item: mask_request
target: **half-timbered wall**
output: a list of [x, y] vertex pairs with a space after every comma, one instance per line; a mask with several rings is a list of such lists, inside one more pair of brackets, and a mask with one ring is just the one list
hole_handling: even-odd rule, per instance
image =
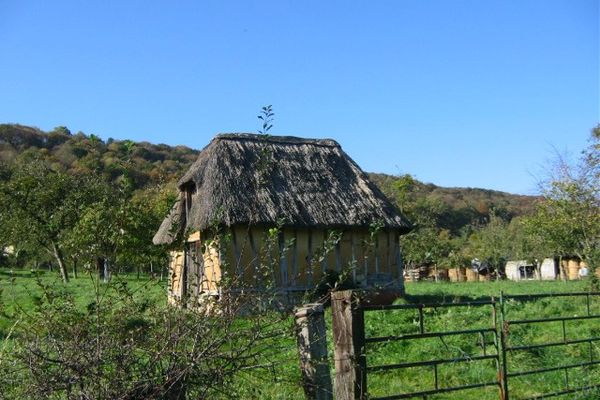
[[[267, 229], [255, 227], [234, 226], [225, 234], [217, 238], [197, 233], [190, 236], [186, 251], [187, 291], [188, 295], [217, 294], [220, 283], [225, 276], [233, 287], [260, 289], [269, 286], [287, 290], [306, 290], [316, 286], [326, 270], [348, 273], [357, 285], [365, 287], [380, 287], [403, 288], [402, 271], [398, 233], [394, 231], [381, 231], [373, 234], [366, 229], [338, 231], [338, 240], [334, 240], [327, 230], [285, 228], [270, 236]], [[174, 279], [170, 289], [172, 293], [181, 293], [181, 280]], [[171, 262], [173, 268], [181, 268], [182, 262]], [[184, 275], [177, 270], [173, 276], [177, 278]]]
[[170, 253], [169, 272], [169, 302], [174, 303], [178, 301], [183, 295], [183, 279], [184, 257], [184, 251], [174, 251]]

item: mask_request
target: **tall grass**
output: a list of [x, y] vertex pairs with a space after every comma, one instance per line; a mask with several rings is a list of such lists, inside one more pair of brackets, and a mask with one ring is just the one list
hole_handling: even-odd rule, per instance
[[[19, 338], [11, 335], [12, 327], [18, 320], [19, 314], [32, 311], [43, 292], [38, 285], [48, 285], [70, 291], [82, 308], [94, 299], [94, 280], [87, 278], [74, 279], [69, 285], [63, 285], [55, 274], [47, 273], [13, 272], [2, 270], [0, 274], [0, 289], [4, 305], [0, 318], [0, 348], [19, 343]], [[444, 359], [459, 359], [480, 355], [484, 353], [493, 354], [495, 337], [490, 332], [482, 336], [475, 334], [374, 344], [367, 347], [368, 365], [381, 365], [421, 360]], [[452, 302], [474, 300], [508, 294], [548, 293], [586, 291], [586, 282], [514, 282], [497, 282], [441, 283], [423, 282], [406, 284], [407, 297], [399, 301], [406, 303]], [[251, 368], [239, 375], [237, 394], [241, 398], [282, 399], [303, 399], [295, 342], [292, 335], [284, 335], [279, 339], [277, 359], [265, 360], [265, 367]], [[574, 363], [593, 358], [600, 359], [600, 350], [596, 343], [509, 352], [509, 371], [521, 371]], [[434, 388], [433, 367], [418, 367], [389, 372], [370, 373], [368, 379], [369, 394], [373, 396], [382, 396]], [[428, 309], [425, 314], [425, 329], [430, 332], [493, 327], [491, 306], [461, 308], [444, 308]], [[544, 316], [570, 316], [583, 315], [587, 310], [583, 302], [561, 297], [527, 302], [507, 301], [505, 317], [511, 320], [537, 318]], [[496, 380], [497, 366], [494, 360], [448, 363], [440, 366], [437, 373], [441, 388]], [[374, 311], [366, 314], [365, 327], [367, 336], [397, 335], [418, 332], [418, 316], [414, 310]], [[529, 397], [566, 388], [564, 371], [544, 373], [510, 379], [511, 398], [515, 399]], [[555, 342], [563, 339], [562, 323], [516, 325], [511, 328], [509, 345]], [[114, 278], [126, 285], [138, 296], [152, 302], [166, 303], [166, 283], [146, 278], [138, 280], [133, 276], [125, 275]], [[596, 320], [570, 322], [566, 324], [566, 332], [569, 339], [600, 336], [600, 325]], [[427, 397], [431, 399], [498, 399], [498, 387], [489, 387]], [[599, 368], [576, 368], [569, 373], [569, 385], [578, 386], [598, 382], [600, 377]], [[562, 396], [569, 399], [598, 399], [600, 395], [596, 392]], [[333, 347], [331, 337], [331, 326], [328, 326], [330, 362], [333, 368]], [[592, 304], [591, 314], [600, 314], [600, 303], [597, 299]], [[291, 330], [292, 318], [278, 322]], [[326, 319], [330, 325], [332, 317], [328, 314]]]

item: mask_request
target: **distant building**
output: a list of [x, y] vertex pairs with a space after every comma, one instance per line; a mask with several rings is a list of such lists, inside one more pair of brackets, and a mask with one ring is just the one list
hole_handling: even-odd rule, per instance
[[[552, 280], [559, 279], [561, 275], [558, 258], [544, 258], [541, 263], [532, 262], [524, 260], [508, 261], [505, 267], [505, 273], [507, 279], [516, 281], [537, 279], [544, 280]], [[568, 259], [562, 260], [566, 267]]]
[[538, 273], [537, 266], [525, 260], [518, 260], [516, 261], [508, 261], [505, 266], [505, 274], [507, 279], [517, 281], [522, 280], [526, 280], [539, 279], [539, 275]]

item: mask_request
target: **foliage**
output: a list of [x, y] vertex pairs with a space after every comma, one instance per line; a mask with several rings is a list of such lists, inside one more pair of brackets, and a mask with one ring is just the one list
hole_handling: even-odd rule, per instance
[[[485, 258], [492, 256], [498, 262], [509, 255], [509, 251], [503, 250], [503, 257], [493, 254], [477, 254], [479, 250], [484, 250], [483, 241], [478, 238], [490, 236], [485, 229], [493, 218], [496, 225], [500, 220], [507, 224], [511, 219], [528, 212], [534, 201], [534, 197], [512, 195], [505, 193], [479, 189], [441, 188], [428, 184], [423, 184], [408, 174], [392, 177], [380, 174], [370, 174], [371, 179], [375, 180], [387, 195], [395, 201], [399, 208], [416, 227], [413, 231], [401, 237], [404, 261], [411, 267], [426, 264], [431, 264], [444, 268], [466, 266], [473, 257]], [[504, 228], [496, 226], [492, 229], [497, 231]], [[494, 249], [490, 243], [489, 250]]]
[[[78, 279], [66, 287], [55, 283], [54, 277], [41, 275], [41, 287], [36, 281], [35, 275], [19, 271], [14, 280], [0, 271], [0, 288], [3, 292], [10, 319], [3, 321], [0, 315], [0, 334], [7, 335], [15, 322], [22, 323], [24, 314], [28, 320], [44, 315], [42, 310], [59, 309], [84, 317], [89, 324], [76, 323], [78, 330], [62, 324], [60, 315], [51, 315], [51, 320], [43, 325], [64, 326], [68, 332], [89, 336], [92, 344], [97, 343], [93, 332], [106, 344], [115, 343], [126, 346], [120, 362], [130, 361], [141, 368], [138, 372], [126, 367], [124, 375], [113, 382], [104, 381], [114, 373], [108, 366], [117, 360], [116, 352], [109, 349], [99, 350], [109, 358], [101, 363], [106, 369], [94, 369], [101, 374], [94, 377], [106, 384], [103, 389], [108, 393], [109, 385], [118, 386], [124, 395], [133, 393], [134, 382], [143, 383], [156, 388], [165, 378], [160, 379], [160, 371], [164, 371], [164, 364], [153, 366], [143, 359], [159, 349], [147, 343], [157, 337], [163, 340], [165, 348], [173, 350], [175, 339], [180, 338], [178, 344], [184, 348], [193, 335], [192, 329], [201, 329], [198, 333], [206, 333], [205, 326], [214, 326], [215, 321], [201, 321], [205, 315], [192, 315], [183, 309], [178, 316], [164, 314], [164, 286], [155, 281], [141, 281], [125, 276], [117, 277], [108, 285], [99, 285], [91, 279]], [[266, 352], [244, 365], [240, 364], [222, 390], [201, 386], [201, 382], [194, 381], [189, 398], [230, 398], [301, 399], [303, 395], [299, 383], [300, 373], [289, 320], [276, 312], [259, 316], [272, 335], [259, 343]], [[473, 283], [406, 283], [407, 302], [419, 304], [444, 301], [449, 302], [478, 300], [486, 296], [497, 296], [502, 292], [512, 294], [568, 292], [584, 290], [584, 282], [527, 281], [521, 282], [502, 281]], [[52, 398], [48, 393], [36, 397], [33, 392], [42, 384], [31, 380], [29, 374], [23, 375], [23, 358], [32, 347], [23, 346], [43, 331], [37, 328], [32, 332], [24, 332], [27, 341], [21, 336], [24, 329], [19, 328], [0, 347], [0, 398], [13, 399], [22, 398]], [[474, 349], [480, 341], [469, 337], [460, 337], [458, 342], [450, 340], [416, 343], [403, 347], [400, 361], [395, 351], [388, 351], [369, 362], [379, 361], [383, 364], [421, 358], [426, 354]], [[429, 322], [426, 329], [465, 329], [466, 323], [490, 326], [490, 313], [472, 312], [465, 315], [456, 312], [457, 308], [447, 308], [426, 315]], [[371, 333], [394, 334], [417, 328], [415, 315], [401, 315], [395, 311], [376, 321], [371, 318], [381, 314], [368, 313], [366, 324]], [[560, 301], [520, 310], [510, 318], [519, 319], [544, 312], [555, 312], [564, 316], [577, 313], [568, 302]], [[477, 377], [479, 364], [472, 363], [469, 369], [456, 372], [452, 365], [442, 372], [444, 377], [456, 381]], [[394, 381], [374, 377], [368, 381], [370, 389], [383, 394], [394, 390]], [[99, 287], [100, 311], [107, 314], [99, 320], [102, 327], [116, 330], [111, 332], [98, 332], [93, 318], [96, 299]], [[256, 324], [247, 316], [231, 321], [231, 330], [249, 329]], [[423, 370], [412, 370], [401, 381], [416, 385], [424, 381]], [[38, 373], [63, 379], [71, 373], [68, 367], [61, 372], [52, 366]], [[167, 327], [157, 328], [164, 321], [178, 322], [185, 319], [186, 329], [168, 331]], [[448, 399], [482, 398], [480, 391], [447, 394]], [[174, 363], [172, 371], [177, 371], [177, 360], [190, 362], [191, 355], [180, 352], [167, 357]], [[80, 343], [75, 338], [56, 332], [46, 336], [66, 341], [61, 345]], [[213, 357], [214, 351], [227, 352], [227, 344], [208, 352], [209, 359], [202, 363], [202, 369], [217, 361]], [[537, 339], [549, 342], [556, 341], [556, 329], [543, 331]], [[58, 300], [56, 305], [49, 305], [44, 293], [52, 293]], [[545, 377], [547, 384], [561, 384], [561, 377]], [[333, 360], [332, 336], [328, 335], [329, 361]], [[54, 398], [65, 398], [65, 388], [54, 392]], [[133, 359], [131, 351], [134, 347], [145, 357]], [[42, 347], [45, 355], [59, 348], [55, 342], [55, 347]], [[211, 375], [203, 374], [204, 385], [210, 384]], [[85, 381], [86, 390], [92, 390], [94, 382]], [[527, 390], [530, 386], [526, 380], [519, 390]], [[194, 397], [205, 387], [205, 397]], [[526, 362], [538, 361], [532, 357], [522, 360]], [[110, 313], [110, 306], [122, 312]], [[93, 346], [88, 343], [81, 343], [86, 349]], [[230, 314], [224, 314], [223, 319], [230, 319]], [[200, 371], [200, 366], [195, 366], [194, 372]], [[253, 362], [263, 367], [250, 366]], [[454, 377], [447, 377], [454, 370]], [[79, 363], [85, 359], [82, 354]], [[32, 394], [26, 397], [25, 391]]]
[[[135, 265], [147, 265], [165, 256], [163, 250], [151, 246], [149, 241], [173, 201], [177, 178], [183, 174], [197, 157], [198, 152], [185, 147], [110, 139], [103, 141], [100, 137], [80, 132], [73, 134], [65, 127], [58, 127], [47, 133], [35, 128], [17, 125], [0, 124], [0, 160], [12, 165], [36, 158], [58, 173], [80, 176], [95, 176], [107, 190], [103, 193], [116, 192], [119, 200], [101, 193], [95, 213], [90, 210], [77, 230], [84, 235], [80, 239], [90, 239], [94, 233], [89, 226], [104, 230], [103, 237], [113, 236], [107, 241], [118, 251], [103, 251], [114, 255], [114, 262], [124, 267]], [[442, 266], [454, 265], [465, 260], [465, 239], [472, 227], [485, 224], [491, 209], [506, 220], [527, 213], [535, 198], [479, 189], [440, 188], [434, 185], [422, 183], [408, 174], [395, 177], [379, 174], [370, 174], [370, 178], [383, 190], [416, 225], [416, 230], [405, 238], [406, 255], [416, 263], [435, 262]], [[266, 145], [257, 159], [257, 167], [261, 172], [258, 185], [268, 180], [276, 161]], [[258, 117], [260, 124], [259, 133], [268, 135], [273, 126], [274, 111], [271, 105], [261, 107]], [[80, 250], [70, 246], [68, 259], [85, 251], [87, 259], [91, 257], [91, 248], [87, 244]], [[35, 264], [32, 247], [27, 254], [23, 248], [20, 254], [26, 263]], [[115, 220], [115, 215], [124, 216], [128, 221]], [[98, 207], [103, 203], [108, 208], [102, 212]], [[122, 230], [126, 233], [120, 236], [116, 232]], [[145, 210], [142, 198], [147, 201]]]
[[478, 258], [489, 263], [494, 268], [499, 269], [504, 266], [504, 262], [511, 258], [511, 246], [512, 242], [509, 236], [508, 223], [493, 213], [492, 213], [488, 224], [478, 228], [473, 233], [469, 239], [468, 251], [472, 258]]
[[368, 176], [385, 194], [397, 204], [400, 210], [408, 214], [410, 221], [418, 222], [420, 205], [426, 204], [435, 209], [436, 215], [435, 223], [438, 228], [449, 230], [452, 236], [460, 236], [464, 230], [471, 226], [486, 224], [491, 210], [503, 219], [508, 221], [515, 217], [531, 214], [537, 197], [511, 194], [492, 190], [469, 188], [447, 188], [421, 182], [409, 174], [395, 176], [372, 173]]
[[129, 265], [146, 265], [151, 263], [166, 264], [166, 255], [164, 247], [152, 245], [152, 237], [156, 228], [160, 223], [167, 212], [172, 196], [165, 192], [157, 189], [147, 190], [131, 195], [120, 185], [116, 187], [103, 182], [98, 182], [101, 189], [94, 203], [86, 207], [77, 223], [68, 235], [68, 241], [70, 251], [84, 261], [91, 264], [98, 258], [107, 259], [111, 262], [125, 267]]
[[[534, 260], [554, 254], [577, 255], [585, 259], [594, 259], [598, 254], [597, 235], [593, 232], [598, 225], [598, 131], [598, 127], [592, 134], [590, 145], [581, 157], [580, 164], [573, 166], [559, 160], [552, 176], [543, 185], [543, 198], [515, 195], [483, 189], [459, 188], [443, 188], [420, 182], [409, 174], [397, 176], [370, 173], [370, 177], [415, 225], [415, 230], [402, 238], [405, 260], [410, 264], [434, 263], [441, 267], [464, 265], [470, 258], [487, 256], [474, 253], [483, 246], [479, 239], [492, 214], [506, 223], [508, 246], [503, 248], [504, 257]], [[83, 254], [89, 259], [93, 252], [111, 254], [114, 263], [126, 268], [158, 262], [165, 255], [164, 249], [153, 247], [149, 240], [172, 203], [177, 179], [197, 157], [198, 152], [181, 146], [174, 147], [127, 140], [102, 139], [80, 132], [73, 134], [65, 127], [58, 127], [47, 133], [35, 128], [5, 124], [0, 126], [0, 160], [10, 167], [36, 160], [49, 168], [56, 175], [74, 176], [78, 179], [94, 176], [98, 185], [104, 188], [95, 201], [95, 210], [87, 210], [77, 229], [78, 235], [73, 234], [73, 245], [68, 246], [66, 259]], [[34, 266], [46, 261], [48, 256], [40, 253], [39, 247], [22, 242], [17, 248], [18, 265]], [[257, 161], [257, 168], [262, 171], [258, 184], [268, 179], [275, 162], [269, 149], [266, 145]], [[258, 117], [261, 123], [259, 132], [267, 135], [273, 125], [273, 110], [271, 105], [262, 107]], [[105, 251], [91, 250], [92, 235], [103, 237]], [[8, 179], [6, 173], [10, 168], [0, 170], [0, 184]], [[0, 223], [8, 227], [6, 220], [10, 214], [0, 212]], [[5, 245], [14, 240], [12, 234], [9, 240], [0, 238], [0, 244]], [[73, 246], [84, 238], [88, 242], [77, 249]], [[577, 208], [573, 204], [586, 205]]]
[[[211, 314], [165, 306], [164, 301], [151, 300], [146, 294], [157, 282], [150, 281], [145, 285], [132, 289], [126, 280], [115, 278], [107, 285], [101, 285], [92, 274], [91, 279], [92, 291], [83, 305], [70, 286], [56, 286], [45, 280], [37, 279], [37, 301], [32, 308], [13, 314], [17, 324], [14, 334], [19, 338], [11, 352], [0, 353], [0, 398], [137, 399], [232, 398], [247, 398], [248, 390], [237, 385], [239, 380], [255, 372], [260, 375], [278, 366], [281, 355], [290, 345], [284, 338], [292, 336], [291, 325], [285, 315], [273, 312], [253, 313], [253, 305], [260, 303], [259, 299], [246, 297], [243, 302], [228, 302], [226, 309], [215, 303]], [[242, 307], [250, 313], [242, 318], [238, 311]], [[260, 388], [254, 388], [254, 397], [260, 397]]]
[[272, 124], [275, 115], [272, 109], [272, 105], [268, 105], [261, 108], [261, 113], [256, 117], [262, 121], [262, 128], [258, 130], [259, 133], [265, 135], [269, 132], [273, 125]]
[[49, 166], [39, 160], [35, 159], [29, 162], [21, 162], [12, 167], [4, 167], [5, 180], [0, 181], [0, 205], [4, 228], [5, 242], [18, 246], [32, 249], [43, 248], [57, 260], [63, 280], [68, 282], [64, 254], [67, 234], [78, 222], [82, 215], [86, 206], [94, 201], [95, 193], [95, 187], [89, 184], [87, 177], [78, 176], [52, 170]]
[[534, 214], [523, 221], [526, 231], [535, 245], [537, 251], [563, 256], [575, 256], [588, 262], [593, 283], [597, 287], [595, 271], [600, 262], [600, 126], [593, 130], [588, 148], [583, 152], [578, 164], [571, 165], [562, 158], [558, 158], [548, 179], [542, 183], [543, 200], [538, 203]]
[[80, 174], [91, 173], [100, 175], [107, 181], [115, 182], [123, 178], [126, 169], [135, 190], [162, 184], [178, 179], [197, 158], [198, 151], [184, 146], [169, 146], [162, 144], [151, 144], [147, 142], [135, 142], [128, 140], [119, 140], [109, 139], [105, 142], [96, 135], [87, 135], [81, 132], [73, 134], [65, 127], [58, 127], [47, 133], [35, 128], [9, 124], [0, 124], [0, 162], [13, 163], [27, 155], [44, 161], [58, 171]]
[[273, 157], [273, 152], [266, 139], [270, 136], [268, 132], [273, 128], [274, 114], [271, 104], [267, 106], [263, 106], [260, 113], [257, 118], [262, 121], [262, 128], [258, 130], [262, 143], [262, 148], [261, 148], [257, 158], [255, 167], [258, 172], [259, 180], [256, 182], [260, 185], [265, 185], [270, 180], [276, 161]]
[[415, 226], [414, 230], [401, 237], [404, 258], [411, 267], [423, 264], [434, 264], [442, 266], [448, 266], [447, 259], [453, 251], [457, 251], [452, 240], [450, 231], [440, 227], [439, 221], [445, 207], [440, 201], [424, 198], [411, 198], [410, 190], [414, 184], [414, 179], [405, 176], [399, 183], [396, 188], [403, 203], [401, 208]]
[[116, 182], [105, 181], [100, 175], [87, 173], [73, 174], [55, 170], [43, 160], [35, 158], [31, 160], [19, 160], [12, 165], [1, 166], [0, 193], [0, 218], [4, 227], [0, 234], [0, 242], [16, 247], [15, 258], [25, 256], [36, 264], [48, 258], [40, 252], [41, 248], [57, 262], [64, 282], [70, 278], [67, 269], [68, 260], [78, 260], [91, 265], [99, 256], [126, 265], [165, 261], [165, 248], [153, 246], [151, 240], [153, 233], [165, 214], [171, 198], [168, 191], [152, 188], [132, 193], [126, 179]]
[[435, 264], [442, 266], [465, 265], [466, 260], [476, 257], [501, 267], [502, 260], [515, 259], [539, 260], [554, 255], [576, 257], [587, 261], [590, 266], [590, 276], [595, 279], [594, 270], [600, 261], [600, 126], [593, 130], [588, 148], [583, 152], [578, 164], [572, 165], [560, 157], [556, 162], [550, 176], [541, 186], [542, 197], [520, 196], [480, 189], [440, 188], [430, 184], [423, 184], [408, 174], [395, 177], [375, 173], [370, 176], [382, 189], [415, 224], [415, 230], [401, 238], [405, 257], [408, 265]]

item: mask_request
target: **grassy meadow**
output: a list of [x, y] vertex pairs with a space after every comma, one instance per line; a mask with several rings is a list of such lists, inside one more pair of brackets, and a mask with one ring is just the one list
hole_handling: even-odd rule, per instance
[[[437, 375], [440, 388], [495, 381], [497, 374], [496, 360], [474, 360], [467, 362], [452, 362], [452, 360], [495, 354], [495, 335], [490, 332], [483, 334], [469, 334], [404, 341], [392, 341], [367, 345], [367, 365], [374, 366], [438, 359], [451, 360], [438, 366]], [[488, 299], [503, 292], [510, 295], [586, 291], [588, 283], [579, 281], [565, 282], [540, 282], [536, 281], [518, 282], [501, 281], [497, 282], [450, 283], [407, 283], [407, 297], [401, 303], [453, 302]], [[599, 342], [587, 343], [512, 351], [508, 353], [508, 372], [517, 372], [546, 368], [600, 359]], [[600, 369], [596, 367], [575, 368], [568, 372], [569, 387], [563, 370], [509, 378], [510, 399], [532, 398], [547, 393], [596, 384], [600, 376]], [[428, 309], [423, 310], [425, 332], [453, 331], [492, 328], [494, 321], [491, 305]], [[433, 366], [428, 366], [370, 373], [368, 377], [369, 394], [380, 398], [408, 392], [425, 391], [434, 388], [435, 372]], [[535, 319], [549, 317], [572, 317], [586, 315], [587, 309], [585, 298], [554, 297], [524, 302], [509, 300], [505, 301], [505, 317], [509, 320]], [[365, 313], [366, 337], [419, 333], [417, 310], [391, 310]], [[563, 327], [561, 321], [547, 323], [510, 325], [508, 345], [515, 346], [563, 341]], [[573, 340], [600, 336], [600, 325], [596, 319], [569, 321], [565, 323], [566, 340]], [[498, 399], [498, 387], [489, 387], [429, 396], [428, 399]], [[578, 399], [598, 399], [599, 392], [569, 393], [559, 398]], [[600, 298], [591, 298], [590, 314], [600, 315]], [[500, 323], [499, 312], [496, 321]]]
[[[83, 275], [64, 286], [55, 273], [0, 270], [1, 311], [0, 316], [0, 355], [20, 339], [13, 332], [13, 326], [19, 323], [19, 316], [32, 311], [44, 293], [43, 286], [49, 286], [71, 292], [83, 309], [102, 295], [104, 285], [92, 277]], [[576, 292], [587, 291], [587, 283], [582, 281], [560, 282], [516, 282], [503, 281], [499, 282], [438, 283], [430, 282], [406, 283], [407, 296], [399, 303], [423, 303], [467, 301], [499, 296], [501, 292], [512, 295], [536, 293]], [[370, 366], [424, 360], [475, 357], [484, 354], [482, 343], [485, 343], [485, 355], [494, 353], [494, 334], [488, 333], [481, 335], [464, 335], [367, 345], [367, 361]], [[281, 336], [279, 358], [271, 366], [241, 373], [238, 381], [240, 398], [303, 399], [291, 317], [280, 322], [288, 327], [289, 336]], [[576, 363], [594, 358], [600, 360], [600, 350], [596, 342], [512, 352], [509, 356], [509, 370], [516, 371]], [[389, 396], [410, 391], [429, 390], [434, 386], [434, 367], [418, 367], [409, 369], [370, 373], [368, 377], [369, 393], [373, 396]], [[429, 309], [425, 311], [425, 332], [492, 327], [491, 306]], [[586, 313], [585, 304], [580, 300], [562, 297], [528, 302], [507, 302], [506, 314], [509, 319], [528, 319], [555, 316], [577, 316]], [[395, 310], [365, 313], [366, 337], [418, 333], [418, 318], [415, 310]], [[447, 363], [439, 366], [437, 373], [440, 387], [444, 387], [496, 380], [495, 360], [475, 360], [467, 363]], [[510, 379], [511, 399], [533, 397], [543, 392], [565, 389], [565, 375], [562, 370]], [[510, 333], [511, 345], [555, 342], [563, 340], [563, 325], [558, 323], [513, 326]], [[115, 275], [113, 284], [126, 285], [135, 296], [148, 301], [166, 304], [166, 282], [144, 277], [138, 280], [134, 275]], [[577, 321], [565, 323], [565, 331], [569, 339], [600, 336], [600, 325], [597, 320]], [[430, 399], [498, 399], [497, 386], [426, 397]], [[592, 384], [600, 378], [599, 368], [580, 368], [569, 371], [569, 384], [576, 386]], [[331, 314], [327, 311], [329, 360], [333, 367], [333, 349], [331, 335]], [[571, 399], [598, 399], [598, 392], [562, 396]], [[600, 314], [600, 299], [595, 299], [591, 305], [591, 314]]]
[[[59, 272], [19, 270], [0, 269], [0, 339], [6, 338], [10, 333], [12, 325], [18, 321], [19, 313], [30, 313], [40, 301], [46, 287], [70, 292], [82, 308], [96, 299], [97, 294], [102, 295], [104, 284], [98, 281], [97, 277], [82, 273], [79, 278], [71, 280], [68, 285], [64, 285], [60, 279]], [[154, 302], [166, 302], [166, 279], [162, 281], [155, 279], [150, 279], [144, 276], [139, 279], [133, 274], [118, 275], [113, 275], [113, 284], [126, 284], [136, 296]], [[96, 287], [100, 288], [97, 292]]]

